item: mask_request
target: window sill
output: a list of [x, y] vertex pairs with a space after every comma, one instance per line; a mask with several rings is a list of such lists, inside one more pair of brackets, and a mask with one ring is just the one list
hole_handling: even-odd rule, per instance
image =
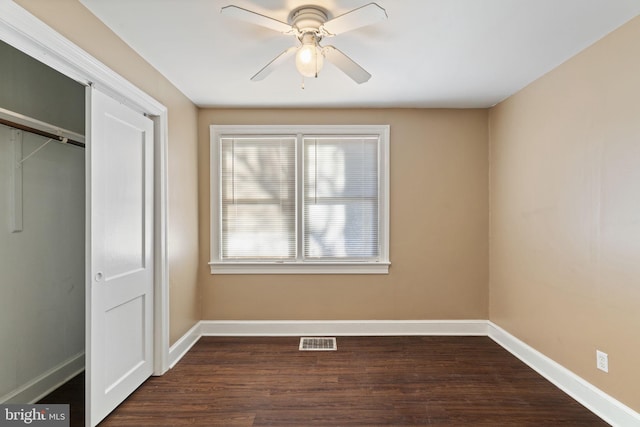
[[211, 274], [388, 274], [390, 262], [363, 263], [308, 263], [304, 264], [300, 263], [231, 263], [209, 262]]

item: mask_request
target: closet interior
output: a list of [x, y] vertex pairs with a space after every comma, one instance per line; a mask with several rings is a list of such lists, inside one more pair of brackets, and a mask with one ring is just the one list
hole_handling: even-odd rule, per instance
[[85, 87], [0, 41], [0, 293], [0, 403], [32, 403], [84, 369], [85, 333], [85, 152], [84, 147], [85, 117]]

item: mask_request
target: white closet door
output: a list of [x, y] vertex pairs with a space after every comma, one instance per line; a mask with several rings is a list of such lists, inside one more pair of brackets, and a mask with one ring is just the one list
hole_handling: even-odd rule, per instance
[[87, 244], [88, 276], [86, 329], [87, 367], [87, 425], [95, 426], [151, 375], [153, 370], [153, 134], [153, 121], [93, 88], [87, 88], [87, 102], [90, 107], [87, 134]]

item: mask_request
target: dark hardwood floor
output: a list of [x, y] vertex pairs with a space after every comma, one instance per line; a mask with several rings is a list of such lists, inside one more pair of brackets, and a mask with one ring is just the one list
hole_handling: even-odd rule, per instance
[[85, 393], [84, 389], [85, 381], [85, 374], [81, 373], [67, 382], [67, 383], [60, 387], [37, 402], [39, 404], [70, 404], [70, 425], [74, 427], [80, 427], [84, 426], [85, 409]]
[[322, 426], [607, 426], [604, 422], [486, 337], [338, 337], [338, 352], [298, 352], [298, 338], [229, 338], [203, 337], [174, 368], [162, 377], [152, 377], [101, 423], [100, 427], [121, 426]]

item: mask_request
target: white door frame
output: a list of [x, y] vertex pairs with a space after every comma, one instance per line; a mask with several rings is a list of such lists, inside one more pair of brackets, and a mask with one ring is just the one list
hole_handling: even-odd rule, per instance
[[167, 108], [99, 61], [48, 26], [11, 0], [0, 0], [0, 39], [72, 79], [84, 85], [93, 84], [103, 92], [134, 109], [145, 114], [154, 120], [155, 174], [154, 194], [155, 198], [154, 215], [155, 226], [154, 255], [155, 266], [154, 293], [154, 375], [161, 375], [169, 369], [169, 309], [167, 235], [167, 213], [168, 209], [167, 172], [168, 120]]

